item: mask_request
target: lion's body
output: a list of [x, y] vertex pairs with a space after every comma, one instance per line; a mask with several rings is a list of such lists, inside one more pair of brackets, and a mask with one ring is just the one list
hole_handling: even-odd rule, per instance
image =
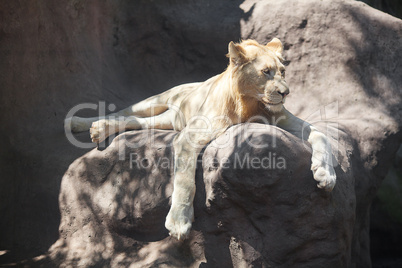
[[[82, 118], [74, 117], [66, 120], [66, 127], [76, 131], [83, 131], [91, 128], [92, 141], [98, 143], [114, 133], [128, 129], [154, 128], [165, 129], [173, 129], [179, 132], [174, 141], [175, 157], [175, 164], [181, 159], [188, 163], [195, 163], [198, 154], [207, 143], [222, 133], [232, 125], [245, 122], [260, 121], [270, 124], [275, 124], [286, 130], [300, 133], [312, 146], [312, 170], [315, 179], [319, 182], [318, 186], [331, 191], [335, 184], [336, 176], [331, 163], [331, 148], [325, 136], [307, 123], [289, 113], [283, 106], [284, 100], [289, 91], [285, 81], [281, 54], [283, 49], [282, 45], [278, 39], [274, 39], [265, 46], [251, 40], [244, 41], [240, 44], [229, 43], [229, 53], [230, 63], [227, 69], [221, 74], [213, 77], [202, 83], [193, 83], [181, 85], [129, 107], [107, 118]], [[195, 192], [195, 164], [182, 167], [175, 165], [174, 191], [172, 197], [172, 205], [166, 220], [166, 227], [175, 238], [182, 239], [188, 236], [193, 218], [193, 200]]]

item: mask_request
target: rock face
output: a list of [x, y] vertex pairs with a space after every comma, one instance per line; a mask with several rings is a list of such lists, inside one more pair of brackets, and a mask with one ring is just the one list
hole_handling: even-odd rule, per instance
[[[12, 251], [0, 257], [5, 263], [15, 254], [27, 258], [51, 249], [43, 258], [32, 260], [31, 264], [116, 266], [132, 264], [136, 266], [202, 266], [313, 267], [370, 267], [369, 207], [401, 140], [402, 21], [355, 1], [301, 1], [166, 1], [159, 3], [144, 1], [109, 1], [95, 2], [73, 1], [62, 4], [10, 1], [0, 3], [1, 101], [2, 140], [0, 192], [0, 248]], [[171, 240], [163, 226], [172, 190], [171, 147], [166, 147], [176, 133], [161, 131], [128, 132], [118, 137], [102, 151], [75, 148], [63, 135], [62, 122], [68, 111], [77, 104], [102, 100], [121, 108], [180, 83], [203, 80], [222, 71], [227, 63], [224, 56], [229, 41], [250, 38], [264, 43], [276, 36], [285, 43], [285, 57], [288, 61], [287, 80], [291, 91], [286, 107], [295, 114], [315, 125], [332, 137], [338, 182], [330, 195], [317, 189], [309, 168], [309, 151], [299, 138], [270, 126], [256, 131], [256, 125], [234, 127], [228, 130], [227, 148], [218, 148], [227, 135], [210, 144], [199, 161], [197, 172], [196, 218], [190, 240], [182, 243]], [[245, 156], [256, 159], [269, 158], [263, 168], [226, 168], [223, 159], [230, 159], [229, 164], [244, 161]], [[137, 148], [126, 144], [136, 143], [144, 135], [153, 139]], [[276, 161], [285, 160], [286, 170], [273, 165], [274, 153]], [[256, 150], [248, 141], [257, 144], [268, 143], [272, 146]], [[85, 110], [78, 115], [93, 116], [97, 111]], [[76, 136], [79, 140], [89, 142], [86, 132]]]

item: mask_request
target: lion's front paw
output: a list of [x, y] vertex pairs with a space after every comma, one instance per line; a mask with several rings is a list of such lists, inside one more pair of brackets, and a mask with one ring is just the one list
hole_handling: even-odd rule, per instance
[[313, 173], [314, 178], [318, 183], [318, 187], [326, 190], [327, 191], [332, 191], [335, 185], [336, 181], [336, 175], [334, 170], [332, 166], [326, 165], [312, 165], [311, 169]]
[[118, 126], [114, 120], [113, 120], [102, 119], [92, 123], [92, 125], [90, 129], [90, 134], [92, 142], [97, 143], [99, 143], [103, 141], [109, 136], [119, 131]]
[[189, 236], [192, 224], [193, 217], [194, 213], [194, 210], [192, 206], [189, 207], [184, 205], [174, 206], [172, 206], [166, 218], [165, 226], [169, 231], [169, 235], [181, 241], [184, 240]]

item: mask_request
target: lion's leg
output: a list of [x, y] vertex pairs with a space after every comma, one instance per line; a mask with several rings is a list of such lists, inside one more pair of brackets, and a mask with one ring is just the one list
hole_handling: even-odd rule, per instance
[[174, 186], [171, 201], [171, 207], [165, 222], [165, 227], [169, 230], [169, 234], [179, 240], [183, 240], [188, 237], [194, 218], [194, 213], [193, 202], [196, 188], [195, 185], [195, 176], [196, 164], [198, 155], [202, 149], [211, 139], [211, 135], [196, 133], [189, 133], [186, 128], [176, 136], [174, 143], [175, 156], [174, 159]]
[[176, 114], [174, 110], [168, 110], [160, 114], [152, 117], [147, 117], [143, 118], [132, 116], [125, 117], [121, 116], [117, 117], [110, 117], [106, 119], [101, 119], [92, 123], [90, 131], [92, 142], [98, 143], [103, 141], [109, 136], [122, 131], [127, 130], [148, 129], [152, 128], [161, 129], [173, 129], [174, 127], [173, 123], [175, 118]]
[[[175, 101], [182, 98], [186, 95], [187, 92], [192, 91], [198, 88], [201, 83], [198, 82], [194, 83], [189, 83], [177, 86], [170, 89], [158, 95], [149, 98], [136, 104], [132, 105], [121, 111], [116, 114], [117, 115], [127, 116], [148, 117], [154, 116], [162, 113], [169, 109], [171, 109], [171, 105], [175, 104]], [[181, 104], [177, 103], [176, 104], [178, 106]]]
[[149, 117], [158, 115], [166, 111], [169, 107], [167, 103], [167, 99], [164, 93], [162, 93], [162, 94], [154, 96], [135, 104], [128, 107], [116, 113], [115, 113], [111, 115], [118, 116], [128, 116], [145, 117]]
[[72, 132], [80, 132], [88, 130], [91, 128], [93, 122], [103, 119], [112, 117], [116, 118], [121, 116], [125, 117], [130, 116], [145, 117], [149, 117], [153, 116], [158, 115], [164, 112], [169, 108], [166, 102], [166, 98], [163, 94], [154, 96], [147, 99], [136, 104], [130, 106], [122, 110], [115, 113], [110, 114], [106, 116], [98, 117], [85, 118], [74, 116], [65, 120], [65, 129], [71, 129]]
[[333, 167], [332, 156], [332, 149], [327, 137], [310, 124], [295, 116], [286, 110], [283, 111], [283, 120], [278, 120], [278, 126], [290, 132], [295, 134], [304, 140], [308, 141], [311, 145], [312, 149], [312, 163], [311, 168], [314, 178], [318, 183], [318, 188], [323, 188], [327, 191], [332, 191], [336, 182], [336, 174]]
[[[118, 112], [107, 115], [108, 116], [101, 117], [83, 118], [75, 116], [66, 119], [64, 123], [66, 130], [70, 130], [73, 132], [80, 132], [88, 130], [91, 128], [93, 122], [110, 117], [119, 117], [121, 116], [126, 117], [130, 116], [143, 117], [150, 117], [158, 115], [166, 111], [171, 108], [171, 106], [175, 104], [175, 101], [180, 102], [187, 92], [190, 92], [198, 88], [201, 83], [188, 83], [170, 89], [158, 95], [153, 96], [146, 99], [140, 102], [130, 106]], [[176, 103], [177, 107], [181, 104]]]

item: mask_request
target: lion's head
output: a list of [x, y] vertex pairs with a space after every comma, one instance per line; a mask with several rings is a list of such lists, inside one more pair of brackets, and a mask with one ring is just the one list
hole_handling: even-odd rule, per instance
[[230, 42], [228, 56], [230, 60], [229, 68], [232, 72], [235, 79], [237, 93], [247, 100], [251, 106], [253, 102], [262, 102], [269, 111], [275, 113], [281, 111], [286, 97], [290, 92], [285, 80], [285, 69], [282, 56], [283, 46], [279, 39], [275, 38], [264, 46], [253, 40], [246, 40], [238, 44]]

